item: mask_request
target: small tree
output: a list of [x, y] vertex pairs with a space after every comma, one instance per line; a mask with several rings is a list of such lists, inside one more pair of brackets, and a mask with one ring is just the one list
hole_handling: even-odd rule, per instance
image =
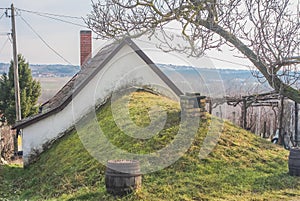
[[[21, 114], [22, 118], [24, 118], [34, 114], [38, 112], [37, 100], [41, 93], [41, 87], [39, 82], [33, 79], [31, 73], [31, 69], [29, 68], [29, 64], [20, 53], [18, 56], [19, 80], [20, 90]], [[2, 114], [0, 121], [6, 122], [10, 125], [14, 124], [16, 119], [15, 99], [14, 82], [14, 74], [13, 61], [11, 61], [8, 76], [7, 74], [3, 74], [0, 79], [0, 114]]]

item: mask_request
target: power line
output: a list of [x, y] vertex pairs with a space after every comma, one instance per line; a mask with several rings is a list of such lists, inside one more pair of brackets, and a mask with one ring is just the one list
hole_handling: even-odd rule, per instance
[[0, 50], [0, 55], [1, 53], [5, 47], [8, 42], [9, 40], [10, 42], [10, 38], [8, 37], [2, 46]]
[[[227, 60], [217, 58], [205, 55], [205, 57], [210, 58], [208, 59], [216, 60], [232, 64], [246, 67], [248, 68], [252, 66], [243, 64], [235, 62], [234, 62]], [[135, 39], [141, 42], [147, 43], [153, 45], [158, 45], [152, 42], [142, 40], [138, 39]]]
[[18, 9], [18, 10], [30, 13], [43, 15], [47, 15], [59, 17], [70, 18], [74, 19], [78, 19], [82, 20], [82, 17], [71, 16], [67, 15], [58, 14], [48, 13], [35, 11], [22, 9]]
[[[30, 13], [30, 14], [34, 14], [41, 17], [47, 18], [58, 21], [77, 26], [87, 28], [87, 27], [81, 24], [65, 20], [57, 18], [58, 17], [68, 17], [64, 15], [61, 15], [51, 14], [51, 17], [49, 13], [47, 14], [39, 12], [32, 11], [28, 11], [21, 9], [16, 9], [19, 11], [24, 11]], [[74, 18], [83, 20], [83, 18], [68, 16], [70, 18]], [[56, 17], [53, 17], [54, 16]]]
[[0, 21], [6, 13], [5, 11], [0, 17]]
[[236, 65], [237, 65], [248, 67], [252, 67], [249, 65], [247, 65], [239, 63], [226, 60], [217, 58], [215, 57], [208, 56], [206, 55], [207, 58], [220, 61], [230, 63]]
[[37, 15], [47, 18], [62, 22], [73, 25], [85, 28], [86, 28], [88, 27], [81, 24], [76, 23], [69, 21], [64, 20], [57, 18], [49, 16], [38, 14]]
[[39, 35], [27, 21], [20, 15], [21, 18], [26, 25], [31, 29], [44, 44], [58, 56], [66, 62], [71, 65], [73, 64], [66, 59], [53, 48], [40, 36], [42, 35]]
[[5, 32], [1, 33], [0, 31], [0, 36], [5, 36], [11, 34], [7, 32]]

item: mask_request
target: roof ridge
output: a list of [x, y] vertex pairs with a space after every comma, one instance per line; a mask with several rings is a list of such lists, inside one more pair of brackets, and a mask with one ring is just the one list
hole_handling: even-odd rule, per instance
[[132, 48], [135, 52], [158, 76], [161, 79], [166, 83], [175, 94], [179, 96], [179, 95], [183, 94], [171, 80], [164, 74], [144, 52], [128, 37], [127, 37], [122, 40], [115, 41], [107, 45], [100, 49], [96, 55], [90, 61], [85, 68], [83, 68], [68, 81], [53, 97], [43, 104], [39, 114], [23, 119], [15, 124], [12, 129], [23, 128], [33, 123], [49, 116], [64, 109], [88, 82], [105, 66], [122, 47], [126, 44]]

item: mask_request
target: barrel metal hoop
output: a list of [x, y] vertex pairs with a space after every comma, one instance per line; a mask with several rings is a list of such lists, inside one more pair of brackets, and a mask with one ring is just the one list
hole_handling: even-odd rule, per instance
[[118, 174], [106, 172], [107, 177], [108, 176], [121, 177], [131, 177], [136, 176], [140, 176], [143, 174]]

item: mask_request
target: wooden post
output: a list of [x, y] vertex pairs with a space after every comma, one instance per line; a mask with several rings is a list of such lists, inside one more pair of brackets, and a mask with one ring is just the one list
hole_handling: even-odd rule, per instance
[[210, 97], [208, 100], [209, 110], [209, 114], [212, 114], [212, 99]]
[[298, 105], [296, 101], [295, 103], [295, 145], [297, 148], [298, 144]]
[[279, 122], [279, 133], [278, 144], [282, 144], [283, 138], [283, 123], [284, 107], [284, 96], [281, 96], [280, 101], [280, 107]]
[[256, 112], [254, 115], [252, 113], [249, 121], [251, 126], [253, 122], [253, 125], [255, 125], [255, 132], [253, 132], [257, 135], [259, 135], [259, 116]]
[[257, 121], [256, 119], [257, 125], [257, 135], [261, 136], [261, 107], [259, 107], [258, 110]]
[[247, 102], [245, 98], [243, 98], [242, 103], [242, 113], [241, 117], [242, 115], [241, 126], [242, 128], [246, 129], [247, 125]]
[[[273, 136], [274, 132], [274, 126], [273, 113], [270, 113], [270, 124], [269, 133], [268, 137]], [[275, 117], [277, 116], [275, 115], [274, 115]], [[276, 121], [276, 118], [275, 119]]]
[[220, 118], [223, 119], [223, 115], [221, 105], [219, 106]]
[[263, 130], [263, 136], [261, 137], [266, 138], [267, 127], [267, 123], [268, 122], [264, 121]]
[[236, 124], [236, 112], [234, 110], [232, 113], [233, 118], [232, 116], [233, 119], [232, 120], [233, 124]]

